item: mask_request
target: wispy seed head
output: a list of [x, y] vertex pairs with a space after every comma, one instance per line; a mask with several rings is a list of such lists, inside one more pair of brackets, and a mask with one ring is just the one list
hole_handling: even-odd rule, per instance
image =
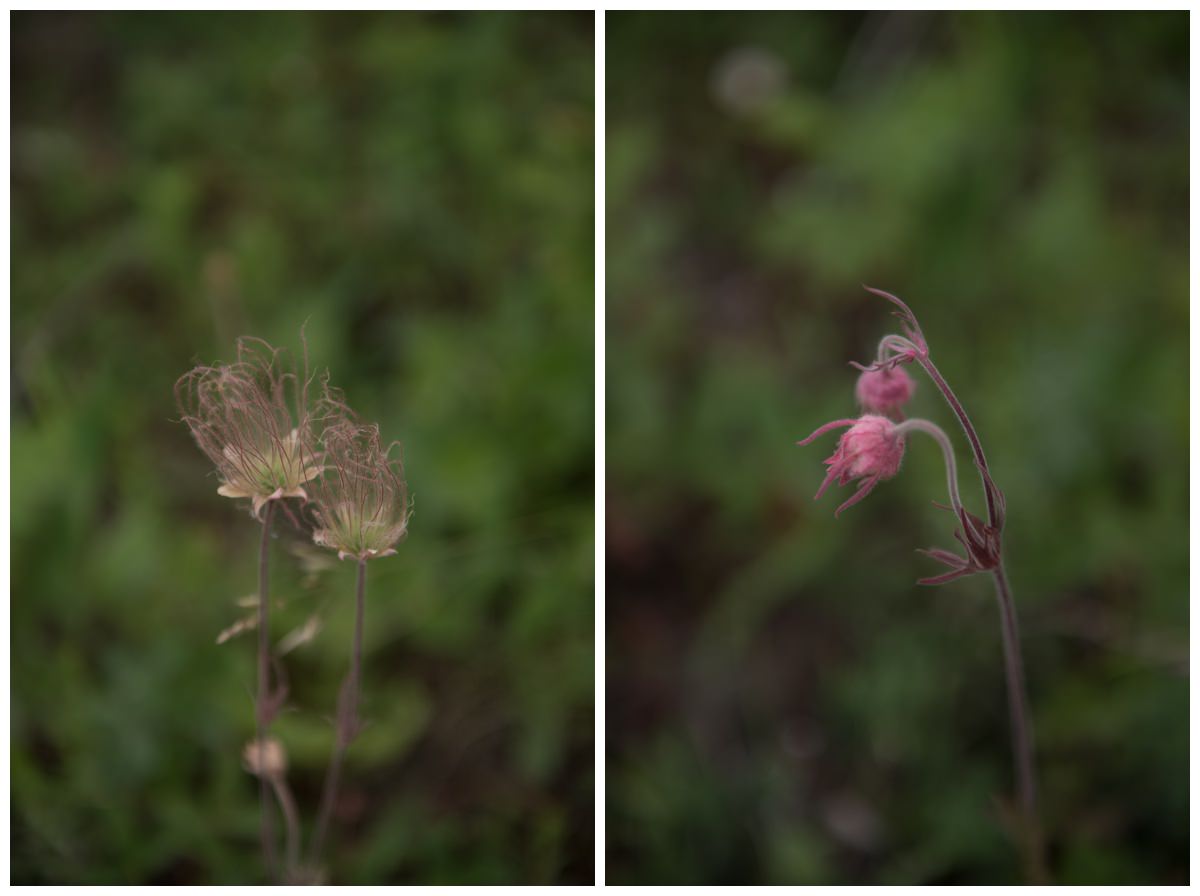
[[214, 464], [223, 481], [217, 492], [226, 497], [251, 499], [256, 517], [267, 501], [284, 497], [308, 498], [304, 486], [321, 471], [312, 430], [312, 421], [307, 405], [308, 374], [298, 374], [287, 353], [258, 339], [244, 337], [238, 341], [237, 362], [195, 367], [176, 382], [175, 391], [177, 405], [197, 444]]
[[399, 443], [383, 444], [378, 424], [360, 424], [336, 395], [327, 393], [321, 442], [325, 468], [311, 486], [317, 521], [314, 543], [336, 550], [340, 558], [351, 557], [362, 560], [394, 554], [396, 544], [406, 535], [410, 511]]

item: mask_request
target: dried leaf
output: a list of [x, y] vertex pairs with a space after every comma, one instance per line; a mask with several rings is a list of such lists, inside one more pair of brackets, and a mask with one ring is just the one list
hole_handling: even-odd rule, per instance
[[216, 640], [217, 645], [225, 643], [234, 637], [246, 631], [252, 630], [257, 628], [257, 615], [252, 615], [242, 619], [220, 632]]
[[276, 647], [276, 655], [281, 657], [295, 649], [313, 640], [320, 631], [322, 626], [321, 620], [318, 614], [314, 614], [301, 626], [293, 630], [282, 638]]

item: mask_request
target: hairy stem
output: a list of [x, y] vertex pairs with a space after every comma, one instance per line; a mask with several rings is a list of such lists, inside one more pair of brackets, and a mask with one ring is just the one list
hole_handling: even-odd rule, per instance
[[340, 689], [337, 708], [335, 743], [323, 789], [320, 810], [312, 848], [311, 859], [315, 866], [320, 857], [328, 829], [339, 783], [342, 764], [346, 750], [358, 732], [359, 725], [357, 711], [361, 678], [362, 638], [365, 607], [366, 559], [360, 559], [358, 565], [356, 595], [356, 611], [350, 670]]
[[[1048, 881], [1044, 851], [1044, 843], [1037, 808], [1037, 794], [1031, 714], [1028, 703], [1016, 610], [1003, 563], [991, 569], [1000, 611], [1014, 761], [1020, 806], [1022, 846], [1028, 877], [1032, 883], [1040, 884]], [[987, 479], [990, 475], [981, 442], [964, 408], [927, 353], [919, 353], [917, 358], [956, 416], [970, 444], [984, 487], [990, 525], [999, 530], [1002, 524], [995, 501], [995, 494]], [[943, 443], [943, 449], [947, 456], [948, 476], [953, 474], [953, 455]]]
[[925, 432], [937, 441], [943, 453], [947, 476], [948, 490], [952, 505], [956, 514], [962, 509], [962, 505], [957, 480], [956, 462], [952, 445], [949, 438], [941, 428], [929, 421], [921, 418], [911, 418], [897, 425], [895, 433], [899, 436], [903, 436], [914, 430]]
[[[966, 412], [950, 387], [927, 354], [923, 353], [917, 356], [918, 361], [933, 381], [958, 419], [969, 442], [982, 478], [988, 469], [986, 459], [978, 436]], [[1001, 528], [993, 493], [984, 479], [984, 489], [988, 510], [989, 524], [997, 529]]]
[[[269, 634], [269, 549], [270, 528], [275, 501], [266, 501], [264, 508], [259, 568], [256, 720], [256, 732], [260, 759], [266, 756], [266, 740], [269, 724], [268, 716], [270, 655]], [[277, 868], [272, 815], [269, 804], [267, 791], [268, 783], [265, 775], [259, 773], [260, 793], [260, 838], [268, 879], [276, 880]]]
[[1028, 704], [1016, 611], [1004, 568], [1002, 563], [992, 571], [1000, 612], [1011, 723], [1015, 771], [1017, 777], [1024, 841], [1023, 846], [1028, 874], [1032, 883], [1047, 884], [1043, 841], [1037, 810], [1037, 790], [1032, 738], [1032, 722]]

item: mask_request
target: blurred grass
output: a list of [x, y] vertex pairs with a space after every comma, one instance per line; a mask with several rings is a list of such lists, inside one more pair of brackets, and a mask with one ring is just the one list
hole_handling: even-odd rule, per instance
[[[971, 413], [1009, 506], [1006, 547], [1022, 620], [1053, 872], [1060, 884], [1183, 883], [1188, 879], [1187, 567], [1188, 51], [1187, 14], [608, 14], [607, 19], [607, 455], [608, 881], [614, 883], [1007, 883], [1021, 875], [1000, 807], [1014, 790], [997, 616], [989, 582], [977, 577], [932, 590], [912, 584], [932, 569], [913, 549], [950, 542], [940, 458], [930, 444], [912, 444], [902, 474], [836, 521], [837, 496], [811, 502], [834, 442], [799, 450], [794, 440], [853, 409], [851, 360], [866, 360], [893, 323], [885, 303], [860, 289], [864, 282], [904, 296], [921, 320], [939, 365]], [[920, 383], [912, 412], [954, 426], [929, 382]], [[969, 506], [982, 501], [967, 467], [962, 481]]]
[[[313, 365], [328, 369], [360, 412], [402, 443], [416, 515], [400, 556], [371, 565], [364, 712], [371, 726], [352, 750], [333, 837], [332, 880], [345, 883], [590, 882], [593, 833], [592, 417], [593, 38], [591, 14], [15, 14], [13, 19], [12, 878], [16, 883], [243, 883], [258, 880], [257, 790], [238, 759], [252, 726], [250, 641], [215, 646], [215, 635], [242, 615], [234, 600], [255, 590], [256, 528], [242, 508], [216, 495], [213, 474], [174, 416], [172, 382], [194, 362], [231, 357], [235, 336], [249, 332], [297, 349], [304, 321]], [[287, 657], [293, 699], [278, 727], [290, 752], [293, 786], [311, 824], [333, 732], [328, 722], [349, 650], [353, 570], [330, 563], [303, 574], [284, 526], [273, 555], [278, 635], [320, 611], [327, 623], [316, 641]]]

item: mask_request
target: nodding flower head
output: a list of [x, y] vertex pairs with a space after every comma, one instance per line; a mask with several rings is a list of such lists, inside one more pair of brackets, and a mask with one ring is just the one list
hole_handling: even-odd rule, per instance
[[856, 396], [863, 410], [869, 413], [891, 415], [899, 413], [915, 392], [915, 383], [903, 368], [897, 366], [863, 370], [856, 384]]
[[320, 461], [314, 449], [306, 397], [309, 380], [298, 375], [285, 353], [258, 339], [239, 339], [237, 362], [196, 367], [178, 380], [175, 387], [177, 404], [196, 442], [214, 464], [223, 481], [217, 493], [225, 497], [251, 499], [255, 516], [268, 501], [286, 497], [308, 498], [304, 486], [320, 472]]
[[899, 471], [904, 451], [904, 438], [896, 432], [896, 424], [887, 417], [873, 414], [866, 414], [857, 419], [842, 419], [825, 424], [797, 444], [806, 445], [821, 435], [834, 429], [849, 427], [841, 437], [834, 453], [824, 461], [828, 466], [827, 474], [813, 500], [819, 499], [834, 480], [843, 485], [859, 478], [863, 483], [855, 494], [836, 509], [835, 516], [865, 498], [878, 482], [891, 478]]
[[401, 458], [391, 456], [399, 447], [398, 442], [383, 447], [378, 424], [363, 425], [348, 415], [328, 423], [321, 438], [324, 455], [324, 471], [312, 487], [317, 523], [313, 538], [316, 544], [337, 550], [339, 559], [350, 557], [362, 560], [394, 554], [396, 544], [406, 535], [410, 511]]

